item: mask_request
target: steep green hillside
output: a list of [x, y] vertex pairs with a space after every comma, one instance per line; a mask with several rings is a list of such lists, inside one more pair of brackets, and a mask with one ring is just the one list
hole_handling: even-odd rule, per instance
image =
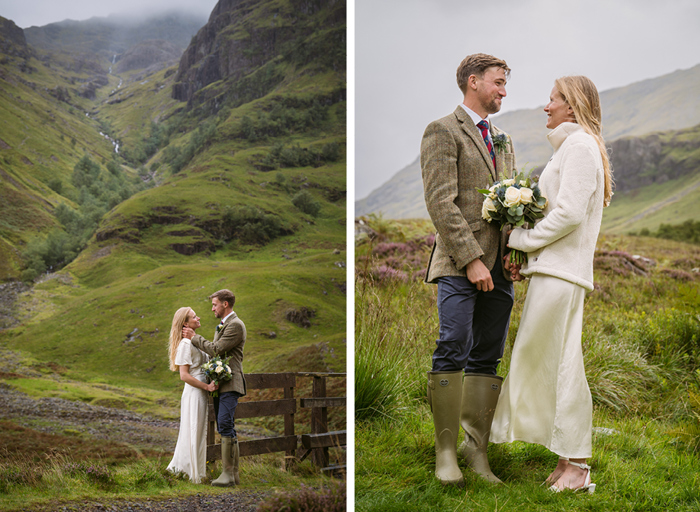
[[689, 178], [684, 178], [668, 181], [658, 185], [650, 185], [637, 189], [616, 193], [610, 205], [604, 212], [602, 230], [609, 233], [624, 234], [631, 232], [637, 232], [642, 229], [657, 230], [661, 224], [679, 224], [687, 220], [695, 220], [700, 218], [700, 174], [696, 174]]
[[[11, 306], [18, 326], [0, 332], [0, 345], [29, 351], [34, 358], [63, 365], [71, 378], [129, 386], [145, 386], [178, 393], [180, 381], [167, 370], [166, 343], [173, 312], [182, 305], [191, 305], [203, 319], [202, 335], [212, 336], [215, 322], [206, 296], [227, 286], [237, 294], [236, 310], [249, 330], [244, 366], [246, 371], [345, 371], [345, 188], [345, 6], [343, 2], [271, 1], [219, 3], [210, 23], [192, 41], [192, 45], [236, 33], [240, 55], [250, 55], [251, 48], [265, 47], [266, 60], [239, 73], [224, 66], [211, 82], [199, 81], [183, 102], [173, 90], [183, 79], [183, 65], [156, 70], [152, 68], [107, 75], [107, 84], [94, 88], [94, 97], [74, 99], [83, 107], [65, 122], [83, 123], [89, 154], [104, 169], [113, 156], [113, 146], [99, 131], [118, 141], [122, 170], [156, 185], [136, 194], [108, 212], [82, 253], [59, 273], [40, 279]], [[59, 194], [47, 189], [39, 197], [47, 229], [59, 226], [52, 214], [59, 203], [75, 209], [70, 183]], [[187, 70], [198, 69], [223, 56], [220, 44], [187, 63]], [[81, 140], [59, 176], [66, 183], [83, 151]], [[254, 32], [253, 28], [275, 18], [284, 34]], [[55, 155], [72, 154], [71, 140], [57, 137]], [[17, 179], [38, 179], [30, 168], [12, 167]], [[47, 80], [56, 80], [54, 69], [35, 63], [37, 73], [47, 69]], [[27, 109], [14, 96], [9, 103], [25, 116]], [[15, 234], [14, 250], [21, 251], [27, 241]], [[17, 260], [5, 279], [16, 276], [21, 264]], [[294, 323], [300, 315], [310, 321], [306, 327]], [[42, 158], [50, 159], [50, 152], [35, 147]], [[74, 54], [63, 52], [62, 62], [74, 60]], [[8, 143], [20, 145], [19, 134]]]
[[[77, 94], [78, 83], [89, 78], [87, 74], [49, 67], [37, 60], [23, 39], [12, 42], [6, 42], [0, 73], [0, 280], [17, 277], [21, 269], [20, 254], [25, 244], [35, 235], [44, 235], [58, 224], [53, 216], [53, 209], [62, 201], [72, 205], [77, 190], [71, 183], [70, 176], [76, 164], [85, 153], [98, 162], [110, 159], [113, 152], [112, 144], [99, 134], [99, 123], [84, 114], [91, 106], [90, 101]], [[62, 196], [55, 191], [60, 183]]]

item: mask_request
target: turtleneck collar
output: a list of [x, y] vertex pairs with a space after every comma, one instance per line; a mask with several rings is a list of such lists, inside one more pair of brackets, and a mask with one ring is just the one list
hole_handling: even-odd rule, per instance
[[554, 150], [558, 150], [561, 145], [568, 136], [583, 129], [579, 124], [571, 122], [562, 122], [561, 124], [550, 131], [547, 137]]

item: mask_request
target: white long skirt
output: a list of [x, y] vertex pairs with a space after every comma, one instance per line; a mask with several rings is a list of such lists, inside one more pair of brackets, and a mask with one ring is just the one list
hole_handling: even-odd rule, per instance
[[167, 469], [173, 473], [182, 472], [187, 474], [192, 482], [199, 483], [206, 473], [206, 448], [208, 401], [207, 391], [185, 384], [181, 400], [181, 413], [179, 434], [173, 458]]
[[585, 374], [581, 344], [583, 307], [586, 291], [583, 287], [558, 278], [536, 274], [531, 278], [518, 331], [514, 344], [509, 373], [504, 382], [491, 429], [490, 441], [496, 444], [518, 440], [542, 445], [561, 457], [572, 458], [589, 458], [592, 454], [592, 400]]

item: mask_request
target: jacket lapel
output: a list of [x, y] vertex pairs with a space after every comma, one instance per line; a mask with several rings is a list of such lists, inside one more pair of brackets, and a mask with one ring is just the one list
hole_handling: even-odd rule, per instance
[[[458, 106], [454, 112], [461, 125], [462, 129], [471, 139], [480, 152], [488, 168], [493, 180], [496, 181], [497, 177], [490, 154], [482, 136], [481, 133], [474, 123], [471, 118], [461, 106]], [[493, 125], [489, 123], [491, 127]]]
[[212, 341], [216, 342], [219, 338], [220, 334], [224, 329], [226, 325], [234, 319], [238, 317], [237, 316], [234, 311], [226, 320], [223, 325], [222, 328], [215, 332], [214, 340]]

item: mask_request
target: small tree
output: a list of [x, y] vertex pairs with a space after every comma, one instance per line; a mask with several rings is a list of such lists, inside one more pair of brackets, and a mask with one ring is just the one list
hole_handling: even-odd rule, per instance
[[296, 208], [305, 213], [314, 217], [316, 217], [320, 211], [321, 205], [308, 191], [304, 190], [298, 193], [293, 197], [292, 202]]

